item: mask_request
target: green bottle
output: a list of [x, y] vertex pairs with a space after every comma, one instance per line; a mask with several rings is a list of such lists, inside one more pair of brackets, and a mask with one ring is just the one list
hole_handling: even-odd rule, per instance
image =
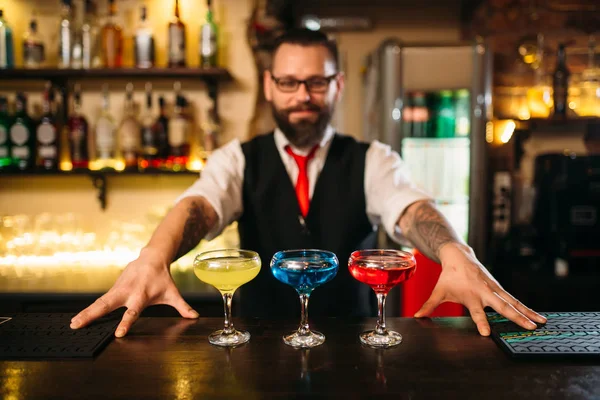
[[9, 132], [12, 161], [14, 166], [20, 170], [31, 170], [35, 165], [36, 156], [35, 147], [35, 139], [34, 123], [27, 113], [27, 99], [23, 93], [18, 93], [15, 102], [16, 110]]
[[450, 138], [455, 136], [455, 126], [456, 122], [452, 91], [448, 90], [439, 91], [439, 102], [436, 114], [436, 138]]
[[468, 137], [470, 133], [470, 95], [468, 89], [460, 89], [455, 92], [455, 119], [456, 117], [455, 135], [458, 137]]
[[9, 136], [10, 120], [8, 112], [8, 102], [6, 97], [0, 95], [0, 171], [8, 169], [11, 165], [12, 161], [10, 153], [10, 145]]
[[218, 33], [217, 25], [215, 23], [213, 19], [212, 2], [211, 0], [207, 0], [207, 9], [206, 20], [202, 25], [200, 35], [200, 66], [203, 68], [212, 68], [217, 67], [218, 45], [217, 37]]

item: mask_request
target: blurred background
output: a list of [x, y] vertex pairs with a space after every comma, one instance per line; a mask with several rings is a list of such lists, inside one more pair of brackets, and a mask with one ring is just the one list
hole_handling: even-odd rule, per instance
[[[340, 63], [348, 81], [333, 121], [337, 130], [365, 141], [381, 140], [400, 152], [416, 184], [433, 195], [438, 206], [505, 288], [528, 305], [542, 311], [597, 310], [600, 305], [593, 292], [600, 283], [600, 60], [599, 51], [600, 3], [590, 0], [347, 0], [0, 0], [0, 305], [0, 311], [77, 310], [108, 289], [128, 262], [134, 259], [179, 194], [195, 181], [211, 151], [236, 137], [243, 141], [273, 129], [270, 110], [262, 96], [261, 73], [269, 65], [272, 40], [285, 28], [300, 26], [325, 32], [340, 45]], [[204, 242], [172, 266], [173, 278], [188, 301], [206, 314], [221, 314], [219, 293], [196, 280], [191, 265], [195, 253], [208, 248], [236, 247], [239, 243], [235, 223], [214, 241]], [[440, 269], [433, 264], [404, 285], [388, 312], [408, 316], [426, 299]], [[382, 233], [381, 246], [394, 246]]]

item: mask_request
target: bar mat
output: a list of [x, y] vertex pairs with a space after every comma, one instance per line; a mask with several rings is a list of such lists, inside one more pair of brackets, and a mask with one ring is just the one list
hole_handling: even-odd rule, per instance
[[73, 330], [69, 327], [70, 321], [74, 314], [68, 313], [29, 313], [12, 315], [12, 318], [0, 324], [0, 359], [54, 359], [93, 358], [103, 349], [114, 336], [114, 332], [120, 320], [119, 315], [109, 315], [98, 320], [86, 327], [78, 330]]
[[576, 358], [585, 357], [600, 357], [600, 312], [561, 312], [559, 313], [540, 313], [548, 319], [546, 324], [540, 326], [535, 330], [531, 331], [525, 330], [511, 321], [496, 313], [488, 313], [487, 316], [491, 326], [493, 339], [510, 355], [515, 358], [558, 357]]

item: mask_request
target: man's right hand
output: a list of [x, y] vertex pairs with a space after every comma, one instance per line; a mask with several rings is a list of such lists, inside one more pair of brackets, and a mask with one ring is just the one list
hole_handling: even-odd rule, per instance
[[185, 318], [198, 318], [198, 314], [181, 296], [170, 274], [167, 263], [163, 261], [159, 255], [147, 248], [142, 251], [137, 259], [128, 264], [111, 289], [72, 319], [70, 327], [75, 330], [84, 326], [124, 305], [127, 309], [115, 333], [115, 337], [124, 337], [145, 308], [150, 305], [165, 304], [172, 306]]

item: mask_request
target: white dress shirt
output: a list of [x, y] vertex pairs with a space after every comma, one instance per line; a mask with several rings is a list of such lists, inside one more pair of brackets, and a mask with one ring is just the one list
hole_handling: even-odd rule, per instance
[[[418, 189], [411, 183], [406, 166], [397, 152], [392, 151], [391, 147], [375, 140], [370, 145], [366, 153], [364, 183], [366, 202], [366, 214], [373, 225], [382, 224], [389, 235], [397, 241], [403, 240], [397, 224], [400, 216], [409, 205], [418, 200], [431, 200], [430, 196]], [[211, 204], [218, 216], [218, 222], [204, 239], [210, 240], [219, 235], [225, 227], [239, 218], [243, 214], [242, 192], [245, 164], [245, 160], [240, 141], [236, 139], [216, 150], [211, 154], [199, 179], [182, 194], [176, 201], [192, 196], [202, 196]], [[312, 198], [316, 181], [324, 166], [335, 131], [329, 126], [313, 158], [308, 163], [307, 170], [309, 181], [309, 197]], [[276, 129], [274, 133], [275, 144], [293, 185], [295, 186], [299, 169], [292, 156], [286, 152], [285, 147], [289, 145], [296, 154], [307, 155], [310, 150], [301, 150], [294, 147], [280, 130]]]

